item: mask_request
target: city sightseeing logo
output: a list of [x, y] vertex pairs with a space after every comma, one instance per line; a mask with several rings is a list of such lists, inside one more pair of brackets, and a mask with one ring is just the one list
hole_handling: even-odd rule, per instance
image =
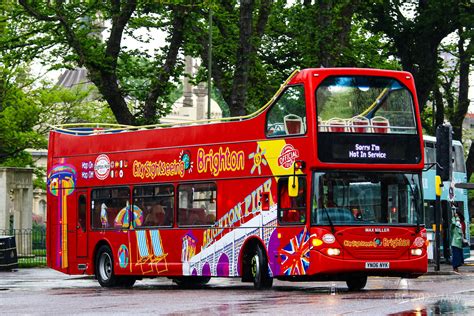
[[97, 179], [101, 180], [105, 180], [109, 175], [111, 166], [109, 157], [105, 154], [101, 154], [96, 158], [94, 166], [94, 172]]
[[283, 147], [283, 148], [278, 159], [278, 165], [286, 169], [289, 169], [294, 163], [299, 156], [299, 151], [292, 146], [294, 145], [288, 144]]

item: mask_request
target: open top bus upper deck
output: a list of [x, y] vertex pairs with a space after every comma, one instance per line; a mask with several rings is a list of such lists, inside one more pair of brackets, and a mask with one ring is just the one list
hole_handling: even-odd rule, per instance
[[54, 159], [75, 156], [86, 156], [101, 153], [107, 154], [179, 147], [192, 149], [197, 146], [227, 144], [236, 144], [249, 141], [267, 141], [284, 140], [288, 143], [303, 141], [309, 155], [307, 163], [312, 167], [318, 168], [359, 169], [363, 163], [365, 169], [392, 169], [421, 170], [423, 166], [423, 147], [420, 118], [416, 109], [417, 101], [413, 77], [406, 72], [370, 69], [334, 68], [296, 70], [268, 103], [256, 112], [247, 116], [198, 121], [175, 125], [161, 124], [140, 127], [116, 125], [103, 126], [67, 125], [54, 127], [50, 135], [50, 157]]

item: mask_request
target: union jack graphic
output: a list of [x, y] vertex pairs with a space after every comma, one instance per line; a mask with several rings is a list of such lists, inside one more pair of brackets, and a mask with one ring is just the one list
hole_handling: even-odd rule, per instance
[[307, 231], [306, 226], [298, 235], [291, 239], [289, 244], [282, 248], [279, 253], [282, 259], [281, 268], [285, 275], [304, 275], [309, 266], [309, 256], [310, 236]]

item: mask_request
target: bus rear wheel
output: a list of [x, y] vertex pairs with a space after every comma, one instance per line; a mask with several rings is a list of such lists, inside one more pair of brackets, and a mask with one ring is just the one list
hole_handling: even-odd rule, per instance
[[121, 281], [114, 273], [113, 269], [114, 265], [112, 252], [109, 246], [105, 245], [102, 245], [97, 252], [95, 264], [95, 274], [97, 279], [99, 283], [102, 287], [113, 287], [121, 285], [120, 282]]
[[264, 289], [268, 289], [272, 287], [273, 282], [273, 278], [269, 274], [267, 259], [265, 254], [260, 246], [256, 246], [251, 258], [250, 266], [250, 270], [254, 284], [254, 288], [259, 290]]
[[359, 291], [363, 289], [366, 285], [367, 281], [367, 276], [354, 276], [346, 281], [347, 286], [350, 292], [351, 291]]

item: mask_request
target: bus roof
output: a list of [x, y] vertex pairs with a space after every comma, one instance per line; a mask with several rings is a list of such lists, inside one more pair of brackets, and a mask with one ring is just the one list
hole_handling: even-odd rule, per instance
[[[426, 143], [426, 141], [434, 143], [436, 143], [436, 137], [428, 135], [423, 135], [423, 139]], [[452, 141], [453, 145], [458, 146], [462, 146], [462, 143], [460, 141], [456, 140], [453, 139]]]

